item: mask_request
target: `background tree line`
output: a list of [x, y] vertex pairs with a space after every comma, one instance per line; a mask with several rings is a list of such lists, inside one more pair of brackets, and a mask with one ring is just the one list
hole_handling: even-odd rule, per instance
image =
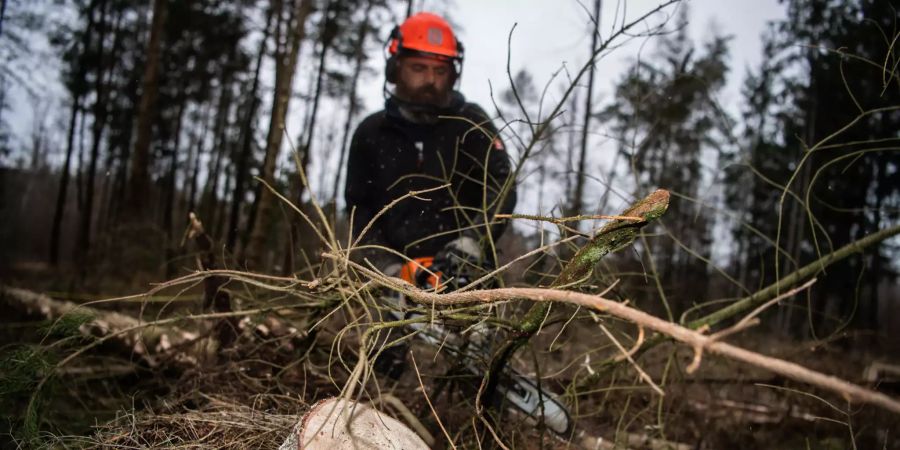
[[[273, 211], [271, 194], [252, 178], [258, 177], [282, 190], [288, 188], [289, 174], [276, 172], [276, 163], [283, 165], [284, 118], [291, 102], [308, 102], [305, 128], [289, 138], [302, 143], [303, 164], [308, 167], [320, 98], [328, 96], [346, 105], [340, 137], [330, 141], [345, 148], [352, 125], [362, 111], [356, 90], [366, 61], [382, 43], [375, 31], [397, 20], [388, 1], [294, 1], [290, 0], [215, 2], [88, 0], [61, 3], [78, 17], [68, 23], [62, 19], [38, 18], [36, 10], [18, 2], [11, 5], [3, 39], [12, 42], [11, 54], [29, 51], [26, 32], [46, 32], [62, 62], [62, 76], [67, 91], [65, 139], [56, 150], [65, 155], [61, 167], [52, 167], [53, 182], [58, 181], [47, 243], [18, 247], [25, 252], [45, 251], [51, 264], [73, 261], [81, 264], [109, 257], [111, 248], [98, 249], [101, 240], [112, 239], [107, 245], [133, 247], [146, 238], [167, 251], [165, 256], [172, 264], [188, 211], [196, 211], [216, 236], [220, 236], [228, 251], [260, 268], [270, 268], [274, 263], [261, 261], [275, 242], [281, 215]], [[32, 153], [31, 169], [41, 168], [47, 153]], [[295, 81], [297, 72], [314, 74], [314, 83]], [[12, 73], [3, 77], [5, 86], [28, 74]], [[298, 183], [293, 183], [294, 196], [303, 196]], [[146, 254], [131, 261], [139, 264]]]

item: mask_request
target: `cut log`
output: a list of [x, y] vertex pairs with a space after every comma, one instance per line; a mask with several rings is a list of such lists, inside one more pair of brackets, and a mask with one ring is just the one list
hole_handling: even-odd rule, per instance
[[293, 432], [279, 448], [279, 450], [332, 450], [379, 449], [399, 449], [412, 450], [429, 448], [423, 440], [407, 426], [399, 421], [384, 414], [369, 406], [340, 398], [331, 398], [316, 403], [302, 419]]

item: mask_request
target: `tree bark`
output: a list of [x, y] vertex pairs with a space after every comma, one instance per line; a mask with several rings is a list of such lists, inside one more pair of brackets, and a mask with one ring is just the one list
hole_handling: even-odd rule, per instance
[[232, 76], [228, 72], [223, 80], [217, 108], [213, 134], [213, 143], [207, 173], [207, 180], [201, 198], [200, 210], [202, 218], [209, 223], [214, 223], [212, 220], [217, 208], [220, 173], [223, 158], [226, 153], [227, 144], [226, 135], [229, 126], [228, 119], [232, 109], [233, 93], [231, 87]]
[[84, 186], [84, 172], [85, 168], [84, 164], [85, 146], [85, 130], [86, 114], [82, 114], [79, 119], [78, 132], [78, 142], [77, 169], [75, 175], [76, 201], [77, 210], [80, 214], [85, 209]]
[[175, 201], [177, 188], [178, 154], [180, 146], [180, 139], [183, 116], [187, 103], [187, 99], [183, 97], [175, 118], [174, 135], [172, 138], [172, 143], [167, 181], [165, 203], [163, 209], [163, 227], [170, 242], [174, 241], [174, 237], [176, 233], [174, 229], [173, 218], [175, 207]]
[[357, 32], [357, 37], [355, 49], [355, 60], [348, 101], [348, 108], [347, 117], [344, 124], [337, 169], [332, 191], [332, 203], [336, 205], [339, 190], [342, 171], [347, 150], [347, 145], [350, 135], [350, 130], [353, 119], [357, 112], [358, 107], [357, 100], [357, 88], [359, 79], [362, 71], [365, 54], [364, 46], [370, 23], [370, 15], [372, 8], [372, 1], [367, 1], [363, 20]]
[[[102, 188], [98, 199], [100, 203], [97, 209], [97, 222], [94, 226], [94, 233], [100, 233], [106, 230], [110, 223], [116, 206], [115, 183], [111, 177], [106, 176], [102, 178]], [[123, 32], [124, 12], [120, 10], [116, 15], [112, 46], [109, 61], [118, 62], [123, 46]], [[115, 166], [116, 151], [121, 150], [120, 158], [125, 159], [127, 155], [127, 144], [116, 147], [109, 139], [105, 163], [105, 173], [110, 174]], [[112, 86], [112, 81], [116, 75], [126, 77], [131, 74], [117, 73], [118, 66], [113, 62], [107, 73], [107, 86]], [[115, 105], [117, 101], [117, 96], [122, 94], [120, 89], [109, 88], [105, 101], [106, 105]], [[106, 116], [110, 115], [108, 108]]]
[[[315, 133], [318, 109], [320, 102], [326, 66], [327, 57], [334, 36], [333, 23], [333, 0], [326, 5], [320, 33], [321, 39], [321, 49], [319, 55], [318, 67], [311, 111], [306, 127], [306, 137], [301, 149], [299, 170], [303, 172], [304, 176], [308, 178], [308, 169], [311, 158], [312, 144]], [[305, 225], [295, 217], [290, 223], [290, 229], [291, 237], [288, 242], [285, 255], [285, 260], [282, 271], [285, 274], [293, 273], [295, 265], [294, 256], [296, 245], [300, 241], [301, 227]], [[307, 188], [306, 183], [298, 179], [295, 200], [297, 206], [303, 209], [303, 195]]]
[[[275, 92], [261, 177], [267, 183], [274, 185], [275, 164], [281, 146], [285, 119], [288, 108], [295, 70], [299, 57], [301, 43], [305, 35], [305, 22], [311, 11], [311, 0], [294, 0], [294, 9], [288, 22], [289, 37], [282, 50], [289, 49], [286, 55], [284, 51], [277, 52], [275, 84]], [[267, 231], [263, 223], [267, 219], [273, 200], [272, 194], [265, 189], [261, 189], [258, 209], [253, 220], [253, 229], [245, 253], [246, 261], [249, 267], [258, 266], [262, 260]]]
[[[224, 176], [223, 197], [222, 201], [217, 201], [210, 218], [212, 225], [212, 232], [214, 236], [220, 236], [224, 232], [224, 228], [227, 224], [227, 215], [226, 213], [228, 205], [224, 198], [233, 188], [232, 183], [234, 179], [234, 166], [233, 161], [228, 161], [223, 170]], [[233, 154], [233, 151], [229, 151], [228, 154]]]
[[104, 42], [107, 30], [107, 22], [106, 18], [107, 8], [107, 0], [102, 0], [99, 9], [101, 15], [98, 27], [98, 60], [95, 81], [95, 102], [93, 108], [94, 122], [92, 128], [92, 142], [90, 159], [88, 163], [88, 169], [85, 180], [84, 199], [84, 207], [82, 214], [79, 232], [79, 240], [77, 260], [83, 263], [87, 258], [87, 254], [90, 247], [91, 229], [93, 210], [95, 176], [100, 144], [107, 116], [106, 111], [106, 99], [104, 81]]
[[[320, 103], [322, 87], [326, 70], [327, 55], [330, 49], [332, 41], [334, 37], [333, 24], [333, 0], [328, 3], [325, 12], [321, 32], [321, 50], [319, 55], [318, 68], [316, 78], [316, 83], [310, 117], [307, 126], [307, 132], [305, 141], [302, 148], [303, 153], [301, 156], [303, 171], [307, 169], [309, 163], [312, 143], [317, 120], [318, 107]], [[298, 199], [299, 202], [304, 190], [304, 185], [300, 184]]]
[[2, 26], [5, 18], [6, 6], [7, 1], [5, 0], [0, 0], [0, 36], [2, 36]]
[[201, 120], [201, 125], [202, 129], [199, 136], [191, 143], [194, 155], [193, 160], [192, 171], [189, 175], [189, 187], [185, 189], [188, 193], [188, 212], [195, 212], [197, 205], [197, 195], [200, 160], [203, 148], [203, 143], [206, 139], [206, 137], [209, 127], [209, 116], [210, 106], [206, 106], [203, 116]]
[[[50, 262], [53, 267], [59, 266], [59, 246], [62, 223], [66, 205], [72, 155], [74, 148], [78, 115], [81, 109], [86, 70], [84, 62], [80, 57], [76, 62], [77, 66], [73, 79], [72, 106], [70, 112], [70, 119], [67, 137], [66, 155], [62, 170], [60, 183], [51, 231]], [[87, 20], [78, 51], [82, 53], [86, 52], [90, 45], [94, 24], [94, 17], [97, 1], [92, 0], [88, 6], [87, 13]], [[3, 6], [5, 9], [5, 0], [3, 0]]]
[[147, 219], [146, 207], [150, 182], [149, 175], [150, 153], [150, 147], [152, 136], [152, 126], [156, 111], [156, 105], [158, 93], [158, 80], [160, 61], [160, 52], [166, 20], [167, 10], [167, 0], [154, 0], [153, 13], [149, 40], [147, 47], [147, 60], [145, 64], [142, 85], [142, 90], [137, 122], [137, 135], [131, 161], [130, 178], [131, 176], [129, 210], [130, 220], [143, 221]]
[[14, 310], [52, 322], [64, 316], [78, 314], [89, 318], [88, 322], [78, 329], [84, 334], [112, 340], [120, 345], [121, 350], [145, 360], [152, 367], [158, 366], [159, 362], [156, 357], [168, 350], [181, 345], [198, 337], [196, 333], [186, 331], [170, 324], [163, 326], [148, 325], [146, 320], [141, 320], [121, 313], [88, 307], [69, 301], [53, 299], [45, 295], [21, 289], [0, 286], [0, 303]]
[[254, 123], [259, 103], [257, 98], [258, 92], [261, 66], [267, 47], [267, 42], [269, 38], [271, 23], [275, 11], [274, 6], [270, 6], [267, 13], [265, 25], [255, 65], [254, 76], [249, 94], [249, 101], [241, 132], [241, 149], [235, 165], [235, 184], [232, 195], [231, 209], [229, 213], [226, 246], [227, 251], [234, 251], [237, 240], [240, 217], [240, 212], [246, 192], [246, 180], [249, 173], [249, 164], [252, 154], [254, 135]]
[[69, 128], [67, 136], [67, 145], [66, 154], [62, 170], [51, 232], [50, 251], [50, 264], [54, 267], [58, 266], [59, 260], [59, 247], [62, 221], [64, 214], [67, 197], [67, 190], [69, 182], [71, 159], [74, 146], [74, 137], [77, 124], [78, 113], [80, 109], [81, 98], [81, 94], [75, 94], [72, 99], [73, 103], [70, 112], [70, 117]]

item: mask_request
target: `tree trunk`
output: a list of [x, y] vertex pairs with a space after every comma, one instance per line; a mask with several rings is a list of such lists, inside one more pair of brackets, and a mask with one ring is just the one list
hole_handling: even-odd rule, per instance
[[223, 82], [218, 104], [213, 132], [213, 145], [210, 151], [211, 157], [207, 172], [207, 178], [201, 200], [202, 219], [210, 223], [218, 201], [217, 194], [219, 187], [220, 172], [223, 158], [226, 152], [226, 133], [228, 129], [228, 120], [232, 107], [233, 94], [230, 87], [231, 79], [229, 75]]
[[[121, 152], [116, 172], [114, 188], [109, 203], [109, 213], [108, 222], [111, 224], [119, 223], [122, 216], [128, 213], [124, 207], [128, 200], [127, 190], [129, 181], [128, 176], [132, 145], [133, 127], [126, 127], [126, 129], [122, 130], [123, 134], [121, 141]], [[133, 117], [133, 107], [127, 110]]]
[[67, 191], [70, 175], [70, 171], [71, 159], [74, 146], [74, 141], [75, 131], [77, 124], [78, 113], [80, 109], [81, 97], [81, 93], [75, 93], [72, 100], [73, 102], [71, 107], [65, 160], [63, 165], [52, 226], [50, 250], [50, 262], [53, 267], [58, 266], [59, 260], [59, 247], [61, 228], [67, 197]]
[[[311, 11], [311, 2], [307, 0], [294, 0], [295, 11], [291, 14], [293, 20], [288, 21], [289, 38], [282, 50], [290, 49], [286, 55], [284, 51], [277, 52], [275, 83], [275, 93], [268, 134], [265, 156], [261, 176], [264, 182], [272, 186], [274, 182], [275, 163], [281, 146], [285, 119], [288, 108], [295, 69], [298, 61], [301, 43], [305, 35], [305, 22]], [[266, 236], [266, 230], [263, 223], [268, 217], [268, 212], [272, 205], [273, 196], [266, 188], [260, 189], [259, 205], [245, 255], [249, 266], [258, 266], [262, 260]]]
[[[316, 77], [316, 82], [310, 116], [306, 126], [306, 139], [301, 148], [300, 167], [308, 184], [308, 169], [311, 157], [312, 147], [317, 120], [318, 107], [320, 102], [328, 52], [334, 36], [333, 29], [333, 0], [328, 3], [325, 11], [320, 32], [321, 40], [321, 46]], [[300, 228], [303, 226], [295, 216], [290, 222], [290, 229], [291, 237], [288, 242], [283, 269], [284, 274], [293, 273], [295, 265], [294, 256], [296, 249], [296, 243], [300, 242]], [[297, 207], [303, 208], [303, 195], [307, 188], [306, 183], [298, 179], [295, 200]]]
[[[108, 146], [104, 167], [107, 175], [102, 178], [102, 188], [99, 198], [99, 205], [97, 209], [98, 220], [94, 227], [95, 232], [103, 232], [109, 226], [111, 214], [116, 206], [113, 200], [116, 196], [114, 191], [115, 187], [115, 182], [109, 175], [112, 171], [115, 164], [116, 150], [121, 151], [122, 156], [127, 154], [126, 146], [114, 147], [111, 141]], [[112, 48], [109, 59], [113, 62], [117, 62], [122, 49], [123, 22], [124, 16], [123, 12], [119, 11], [116, 16]], [[119, 89], [110, 89], [105, 100], [106, 105], [116, 105], [116, 97], [122, 93]], [[112, 85], [112, 81], [116, 74], [117, 65], [113, 64], [107, 73], [107, 86]], [[131, 75], [119, 73], [124, 77]]]
[[362, 71], [365, 54], [364, 46], [369, 27], [370, 19], [370, 15], [372, 8], [372, 1], [367, 1], [363, 20], [358, 29], [355, 49], [355, 56], [354, 69], [350, 87], [347, 117], [344, 124], [337, 169], [332, 191], [332, 203], [336, 205], [339, 190], [342, 171], [346, 154], [351, 125], [358, 109], [357, 100], [357, 88], [360, 75]]
[[595, 0], [595, 5], [593, 18], [594, 24], [591, 45], [591, 63], [588, 78], [588, 88], [585, 100], [584, 119], [584, 124], [581, 133], [581, 143], [575, 187], [569, 214], [572, 215], [577, 215], [582, 213], [583, 205], [583, 194], [586, 175], [585, 174], [586, 158], [588, 142], [588, 133], [592, 111], [594, 76], [596, 64], [594, 60], [599, 34], [599, 25], [602, 0]]
[[173, 227], [173, 218], [175, 206], [177, 169], [178, 169], [178, 153], [180, 146], [180, 139], [183, 115], [186, 108], [187, 99], [183, 97], [175, 119], [174, 135], [172, 141], [171, 153], [170, 160], [166, 191], [166, 198], [163, 210], [163, 227], [171, 243], [176, 233]]
[[[574, 132], [569, 132], [567, 135], [565, 174], [565, 194], [570, 201], [574, 196], [574, 186], [572, 178], [572, 172], [574, 169], [574, 154], [576, 146]], [[578, 91], [574, 90], [570, 100], [571, 122], [573, 129], [574, 129], [576, 121], [578, 100]]]
[[261, 66], [267, 47], [272, 18], [275, 11], [274, 7], [270, 6], [267, 13], [265, 25], [255, 65], [254, 76], [249, 94], [249, 101], [241, 132], [241, 149], [238, 155], [235, 168], [235, 184], [232, 194], [232, 199], [228, 222], [226, 245], [227, 251], [234, 251], [237, 240], [241, 207], [246, 193], [246, 180], [249, 173], [249, 162], [252, 155], [254, 136], [254, 124], [259, 103], [258, 96], [260, 73]]
[[142, 85], [142, 90], [137, 122], [137, 135], [131, 161], [130, 178], [131, 176], [129, 209], [131, 220], [142, 221], [147, 219], [146, 207], [150, 182], [149, 178], [150, 150], [152, 135], [152, 125], [156, 111], [156, 102], [158, 94], [158, 80], [160, 61], [160, 52], [165, 26], [167, 10], [167, 0], [154, 0], [152, 21], [149, 40], [147, 47], [147, 60], [145, 64]]
[[[797, 265], [803, 260], [802, 244], [805, 240], [805, 231], [807, 224], [805, 217], [806, 208], [793, 198], [785, 197], [786, 201], [790, 202], [787, 211], [786, 220], [781, 223], [782, 229], [787, 229], [788, 233], [786, 239], [776, 240], [777, 244], [782, 245]], [[811, 331], [810, 326], [814, 327], [820, 324], [812, 324], [807, 320], [802, 320], [796, 325], [793, 318], [795, 308], [782, 308], [782, 329], [785, 333], [798, 336], [805, 336]], [[810, 104], [805, 113], [805, 123], [804, 138], [807, 143], [817, 142], [817, 100], [814, 95], [810, 100]], [[812, 166], [815, 160], [811, 160], [801, 168], [801, 172], [792, 185], [800, 187], [799, 192], [807, 187], [812, 174]], [[807, 63], [810, 68], [809, 73], [810, 78], [808, 91], [815, 92], [817, 71], [813, 68], [817, 66], [815, 51], [810, 48], [807, 52]], [[785, 271], [785, 267], [790, 267], [794, 270], [798, 270], [797, 266], [791, 267], [792, 261], [786, 257], [780, 265], [780, 256], [776, 251], [775, 255], [776, 261], [775, 271], [776, 283]], [[779, 214], [785, 214], [782, 207]], [[798, 154], [798, 160], [803, 156]], [[786, 189], [793, 189], [790, 185]]]
[[[323, 81], [326, 68], [327, 55], [334, 37], [332, 28], [333, 20], [333, 0], [327, 4], [321, 32], [321, 50], [319, 55], [318, 68], [316, 79], [316, 83], [310, 117], [306, 127], [307, 133], [305, 142], [302, 148], [303, 153], [301, 156], [302, 162], [301, 164], [304, 171], [307, 169], [310, 157], [312, 143], [316, 126], [318, 108], [320, 101]], [[298, 200], [299, 201], [305, 188], [301, 182], [300, 186]]]
[[185, 190], [188, 191], [188, 212], [196, 212], [197, 204], [197, 193], [200, 161], [203, 147], [209, 127], [209, 117], [210, 105], [206, 106], [201, 122], [202, 130], [200, 134], [191, 144], [194, 155], [194, 162], [192, 166], [192, 172], [189, 176], [190, 183], [189, 188]]
[[223, 201], [217, 201], [210, 218], [212, 221], [212, 232], [214, 236], [219, 236], [224, 232], [223, 229], [226, 224], [227, 219], [226, 215], [227, 203], [224, 198], [233, 189], [232, 182], [234, 178], [234, 167], [233, 162], [229, 161], [224, 168], [224, 179], [225, 183], [222, 191], [223, 195]]
[[85, 209], [84, 182], [84, 172], [85, 168], [84, 164], [85, 146], [85, 130], [86, 114], [82, 114], [79, 121], [78, 152], [77, 158], [78, 168], [75, 174], [76, 196], [76, 202], [77, 210], [80, 214]]
[[106, 0], [102, 0], [99, 10], [101, 14], [98, 29], [98, 60], [95, 81], [95, 101], [93, 109], [94, 121], [92, 128], [92, 142], [91, 151], [87, 174], [85, 179], [84, 202], [79, 233], [79, 240], [77, 260], [85, 263], [90, 245], [91, 229], [93, 210], [95, 175], [100, 144], [106, 121], [106, 113], [104, 77], [104, 42], [107, 30], [106, 9], [107, 4]]
[[5, 18], [6, 4], [6, 0], [0, 0], [0, 36], [2, 36], [2, 28], [3, 22]]
[[122, 313], [95, 308], [63, 300], [56, 300], [39, 293], [0, 285], [0, 304], [15, 311], [19, 311], [29, 316], [41, 318], [51, 323], [66, 315], [79, 314], [88, 315], [91, 319], [79, 328], [80, 334], [97, 339], [110, 339], [120, 350], [131, 356], [136, 356], [145, 361], [152, 367], [158, 367], [163, 360], [167, 364], [178, 363], [178, 358], [158, 358], [175, 349], [183, 349], [186, 344], [197, 339], [197, 333], [188, 331], [168, 323], [163, 326], [147, 326], [145, 319], [138, 319]]

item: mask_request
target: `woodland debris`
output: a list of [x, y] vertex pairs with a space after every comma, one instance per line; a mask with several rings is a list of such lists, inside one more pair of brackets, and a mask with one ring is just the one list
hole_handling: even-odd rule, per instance
[[64, 300], [57, 300], [45, 295], [22, 289], [0, 286], [0, 301], [13, 309], [29, 316], [55, 322], [66, 316], [82, 316], [86, 320], [78, 329], [83, 335], [101, 338], [109, 338], [124, 347], [124, 350], [142, 358], [152, 367], [160, 365], [156, 356], [198, 338], [197, 333], [184, 330], [173, 325], [157, 326], [125, 314], [91, 307]]
[[895, 381], [900, 380], [900, 365], [876, 361], [867, 366], [863, 374], [863, 378], [869, 383], [875, 383], [881, 381]]
[[651, 437], [643, 434], [622, 433], [617, 441], [589, 435], [580, 436], [580, 448], [587, 450], [605, 450], [628, 449], [665, 450], [691, 450], [696, 447], [690, 445]]

